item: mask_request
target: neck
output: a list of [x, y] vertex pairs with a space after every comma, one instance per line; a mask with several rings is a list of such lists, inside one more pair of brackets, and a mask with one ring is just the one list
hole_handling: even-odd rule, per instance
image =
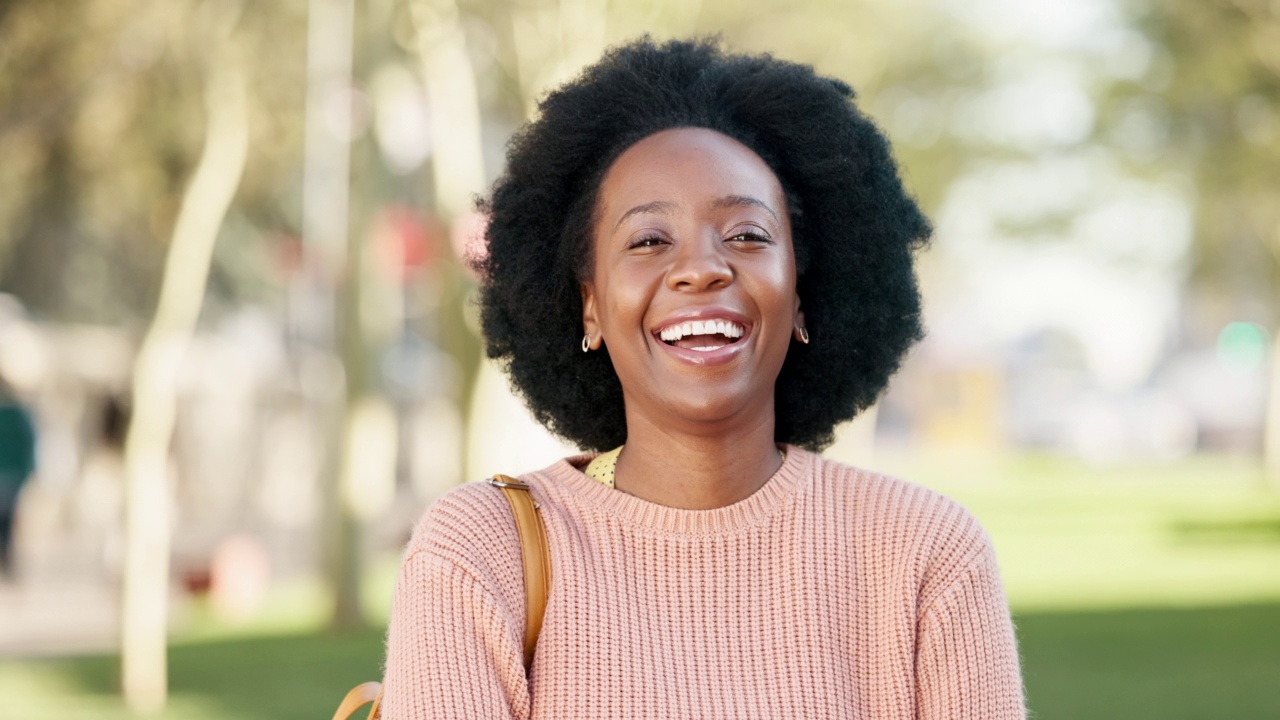
[[763, 421], [728, 433], [719, 432], [705, 435], [682, 433], [636, 418], [628, 417], [628, 437], [617, 465], [615, 485], [618, 490], [660, 505], [686, 509], [710, 509], [726, 506], [745, 499], [762, 487], [781, 465], [781, 456], [774, 442], [774, 421], [770, 412]]

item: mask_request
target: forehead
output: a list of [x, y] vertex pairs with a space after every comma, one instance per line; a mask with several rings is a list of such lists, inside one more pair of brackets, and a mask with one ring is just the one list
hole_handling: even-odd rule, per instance
[[675, 128], [650, 135], [634, 144], [621, 154], [606, 173], [600, 188], [599, 207], [603, 219], [622, 213], [635, 204], [658, 201], [686, 205], [700, 204], [704, 200], [737, 195], [757, 198], [771, 204], [780, 215], [785, 210], [781, 184], [771, 169], [754, 151], [735, 139], [716, 131], [703, 128]]

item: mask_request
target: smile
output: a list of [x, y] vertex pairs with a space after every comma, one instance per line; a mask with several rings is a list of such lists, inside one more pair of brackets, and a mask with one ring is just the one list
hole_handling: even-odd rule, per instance
[[655, 333], [662, 342], [670, 347], [702, 353], [713, 353], [738, 342], [746, 333], [746, 326], [733, 320], [722, 318], [709, 318], [674, 323], [660, 329]]

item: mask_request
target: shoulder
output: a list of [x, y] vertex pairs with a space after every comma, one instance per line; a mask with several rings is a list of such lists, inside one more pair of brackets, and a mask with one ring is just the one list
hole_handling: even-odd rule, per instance
[[815, 462], [818, 502], [838, 507], [842, 535], [882, 559], [890, 559], [899, 567], [908, 568], [916, 578], [921, 595], [928, 595], [950, 585], [974, 565], [993, 558], [989, 536], [974, 515], [957, 501], [922, 485], [892, 476], [818, 457]]
[[982, 531], [973, 515], [957, 501], [922, 485], [886, 474], [845, 464], [816, 455], [814, 464], [819, 502], [833, 503], [842, 508], [854, 527], [875, 526], [883, 531], [942, 545], [966, 544], [980, 538]]
[[407, 564], [420, 555], [446, 563], [472, 575], [477, 582], [490, 587], [511, 585], [512, 576], [519, 581], [520, 557], [519, 541], [510, 507], [500, 490], [483, 482], [473, 482], [455, 488], [436, 500], [421, 516], [405, 549], [404, 559]]
[[[476, 481], [456, 487], [439, 498], [426, 510], [418, 521], [405, 552], [407, 557], [415, 553], [427, 552], [463, 563], [483, 562], [496, 558], [503, 562], [513, 559], [519, 563], [520, 541], [511, 507], [501, 490], [485, 481]], [[529, 485], [535, 500], [544, 511], [562, 511], [563, 500], [555, 490], [558, 481], [568, 474], [577, 473], [576, 466], [585, 464], [596, 454], [590, 453], [562, 459], [541, 470], [521, 474], [518, 480]]]

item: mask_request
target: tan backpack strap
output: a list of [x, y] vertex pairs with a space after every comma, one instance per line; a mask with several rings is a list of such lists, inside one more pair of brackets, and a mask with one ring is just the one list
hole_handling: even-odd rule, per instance
[[[548, 600], [551, 582], [551, 563], [549, 546], [543, 522], [527, 485], [506, 475], [496, 475], [487, 482], [501, 489], [512, 509], [520, 542], [526, 593], [526, 627], [523, 658], [526, 669], [530, 669]], [[363, 705], [373, 702], [367, 720], [378, 720], [381, 716], [382, 686], [376, 682], [366, 682], [352, 689], [342, 701], [332, 720], [346, 720]]]
[[531, 666], [534, 653], [540, 632], [551, 586], [551, 558], [545, 528], [527, 484], [505, 475], [496, 475], [487, 482], [501, 489], [512, 509], [520, 541], [526, 593], [526, 627], [524, 641], [524, 663], [527, 671]]
[[347, 720], [362, 706], [368, 703], [373, 702], [368, 719], [373, 720], [380, 717], [380, 703], [382, 695], [380, 683], [370, 681], [357, 686], [348, 692], [341, 702], [332, 720]]

